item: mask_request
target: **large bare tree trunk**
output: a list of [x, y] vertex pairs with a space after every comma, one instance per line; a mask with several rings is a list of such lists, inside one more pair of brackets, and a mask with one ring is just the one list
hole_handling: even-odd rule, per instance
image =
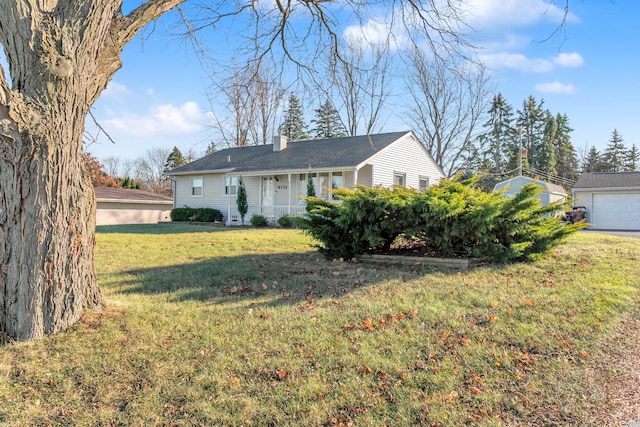
[[123, 47], [144, 25], [185, 0], [150, 0], [126, 16], [121, 15], [121, 0], [64, 1], [60, 0], [13, 0], [0, 2], [0, 39], [11, 70], [11, 89], [0, 66], [0, 335], [19, 340], [34, 339], [63, 330], [78, 320], [86, 309], [100, 307], [102, 300], [94, 269], [95, 221], [95, 195], [83, 162], [82, 139], [85, 119], [89, 109], [121, 64], [119, 56]]

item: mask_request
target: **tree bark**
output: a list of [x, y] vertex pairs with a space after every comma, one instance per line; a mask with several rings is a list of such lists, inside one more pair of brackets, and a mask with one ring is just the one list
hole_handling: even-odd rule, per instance
[[90, 107], [121, 65], [120, 53], [125, 44], [147, 23], [185, 0], [150, 0], [126, 16], [121, 15], [121, 0], [97, 0], [77, 2], [54, 0], [13, 0], [0, 2], [0, 38], [11, 72], [11, 89], [0, 66], [0, 336], [21, 340], [34, 339], [66, 329], [80, 318], [86, 309], [99, 308], [103, 301], [94, 270], [95, 222], [95, 195], [83, 161], [82, 140], [85, 119]]

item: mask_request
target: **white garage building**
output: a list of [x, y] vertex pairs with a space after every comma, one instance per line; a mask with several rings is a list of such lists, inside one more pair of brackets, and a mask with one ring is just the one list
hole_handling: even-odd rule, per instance
[[170, 221], [170, 213], [173, 207], [173, 198], [145, 191], [133, 189], [115, 188], [106, 188], [96, 187], [95, 190], [97, 206], [96, 213], [96, 225], [141, 224], [157, 223], [164, 221]]
[[640, 172], [603, 173], [584, 173], [575, 184], [573, 188], [574, 206], [585, 206], [587, 213], [586, 219], [591, 225], [591, 229], [602, 230], [640, 230]]

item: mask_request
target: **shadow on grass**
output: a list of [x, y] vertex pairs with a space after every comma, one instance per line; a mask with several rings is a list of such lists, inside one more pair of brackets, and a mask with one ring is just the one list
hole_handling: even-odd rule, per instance
[[242, 227], [229, 228], [221, 224], [208, 223], [170, 222], [165, 223], [151, 224], [104, 225], [96, 227], [96, 232], [103, 234], [172, 234], [190, 233], [207, 232], [217, 232], [242, 229]]
[[350, 262], [339, 262], [326, 259], [316, 252], [303, 253], [255, 254], [231, 257], [219, 257], [194, 263], [132, 270], [121, 272], [122, 277], [135, 276], [124, 281], [114, 278], [117, 283], [107, 286], [117, 293], [158, 294], [171, 294], [170, 299], [176, 302], [190, 300], [224, 303], [245, 298], [256, 299], [255, 303], [260, 304], [262, 299], [265, 305], [293, 304], [310, 299], [314, 300], [329, 297], [339, 297], [359, 288], [392, 279], [407, 280], [439, 271], [431, 268], [387, 266]]

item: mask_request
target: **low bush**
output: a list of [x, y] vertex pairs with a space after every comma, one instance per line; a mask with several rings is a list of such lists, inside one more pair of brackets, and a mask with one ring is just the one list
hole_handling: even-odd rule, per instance
[[375, 250], [388, 250], [394, 240], [401, 234], [410, 239], [418, 240], [432, 252], [443, 257], [472, 257], [487, 261], [503, 262], [515, 260], [533, 260], [548, 252], [570, 234], [582, 228], [585, 224], [566, 225], [552, 215], [555, 211], [562, 210], [562, 202], [542, 206], [537, 196], [539, 189], [533, 184], [525, 186], [515, 197], [507, 199], [500, 193], [487, 193], [475, 187], [476, 178], [465, 181], [443, 181], [438, 185], [421, 192], [405, 188], [390, 189], [358, 187], [355, 191], [346, 189], [334, 190], [334, 195], [341, 203], [329, 202], [311, 197], [307, 198], [308, 212], [298, 225], [320, 242], [319, 249], [326, 257], [349, 259], [356, 255]]
[[170, 214], [172, 221], [189, 221], [206, 222], [223, 221], [223, 215], [220, 210], [211, 208], [192, 208], [186, 207], [184, 208], [173, 208]]
[[250, 224], [254, 227], [266, 227], [268, 224], [267, 218], [262, 215], [253, 215], [250, 220]]
[[278, 225], [285, 228], [292, 228], [296, 226], [295, 219], [296, 218], [290, 215], [286, 215], [281, 217], [277, 220]]

